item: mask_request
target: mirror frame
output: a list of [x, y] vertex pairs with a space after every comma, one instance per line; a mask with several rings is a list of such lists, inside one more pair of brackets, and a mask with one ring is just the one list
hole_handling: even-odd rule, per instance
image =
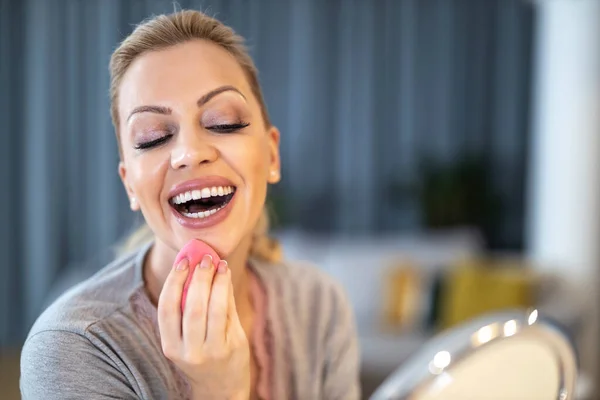
[[441, 332], [428, 341], [424, 346], [417, 351], [382, 383], [369, 400], [409, 400], [428, 389], [433, 382], [445, 371], [451, 370], [453, 365], [458, 364], [483, 347], [491, 345], [501, 340], [518, 336], [524, 338], [530, 337], [543, 342], [553, 350], [559, 370], [559, 387], [558, 400], [572, 399], [579, 368], [579, 361], [574, 341], [564, 328], [556, 321], [540, 314], [537, 309], [523, 311], [506, 311], [487, 314]]

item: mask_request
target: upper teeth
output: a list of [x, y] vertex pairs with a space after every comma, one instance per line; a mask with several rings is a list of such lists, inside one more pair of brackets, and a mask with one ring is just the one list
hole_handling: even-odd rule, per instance
[[172, 198], [172, 202], [175, 204], [181, 204], [191, 200], [196, 200], [200, 199], [227, 195], [233, 192], [234, 188], [231, 186], [227, 186], [223, 187], [219, 186], [220, 187], [208, 187], [201, 189], [184, 192], [177, 195]]

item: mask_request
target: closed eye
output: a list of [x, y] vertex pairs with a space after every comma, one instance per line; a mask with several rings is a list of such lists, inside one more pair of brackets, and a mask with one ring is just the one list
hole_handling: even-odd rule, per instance
[[140, 143], [135, 146], [135, 149], [140, 150], [148, 149], [151, 148], [159, 146], [165, 143], [174, 135], [170, 134], [169, 134], [147, 142]]
[[237, 123], [235, 124], [227, 124], [213, 125], [206, 128], [208, 130], [219, 133], [233, 133], [238, 131], [249, 126], [251, 124], [249, 123]]

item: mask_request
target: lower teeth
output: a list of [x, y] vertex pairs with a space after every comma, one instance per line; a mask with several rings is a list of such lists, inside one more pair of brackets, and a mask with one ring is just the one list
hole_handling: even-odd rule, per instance
[[205, 218], [216, 213], [218, 211], [225, 207], [221, 205], [221, 207], [205, 211], [203, 211], [195, 213], [182, 212], [182, 215], [189, 218], [193, 218], [200, 219]]

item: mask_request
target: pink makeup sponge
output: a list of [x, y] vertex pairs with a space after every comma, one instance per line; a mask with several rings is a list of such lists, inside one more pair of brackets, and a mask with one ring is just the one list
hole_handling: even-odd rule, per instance
[[198, 239], [193, 239], [185, 245], [176, 256], [174, 265], [176, 265], [185, 258], [187, 258], [190, 270], [188, 276], [184, 285], [181, 304], [181, 309], [183, 313], [185, 305], [188, 289], [190, 283], [195, 269], [198, 265], [205, 254], [209, 254], [212, 258], [214, 266], [218, 265], [220, 259], [216, 251], [207, 244]]

